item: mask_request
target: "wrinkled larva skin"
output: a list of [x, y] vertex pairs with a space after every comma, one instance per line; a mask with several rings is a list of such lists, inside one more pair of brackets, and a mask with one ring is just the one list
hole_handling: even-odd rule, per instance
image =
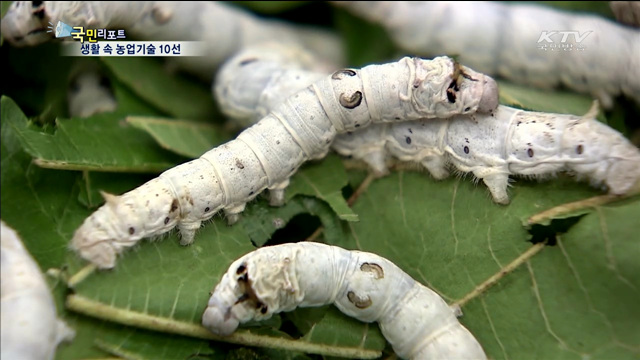
[[124, 29], [128, 39], [152, 41], [201, 41], [204, 55], [199, 57], [181, 57], [172, 59], [177, 67], [199, 76], [206, 81], [211, 81], [218, 66], [224, 61], [238, 51], [248, 45], [276, 39], [281, 42], [301, 45], [332, 61], [340, 62], [344, 58], [340, 39], [336, 35], [320, 29], [274, 21], [266, 20], [221, 2], [205, 1], [138, 1], [126, 2], [94, 1], [46, 1], [42, 2], [18, 1], [12, 4], [2, 20], [2, 36], [14, 46], [34, 46], [53, 39], [53, 33], [47, 33], [50, 21], [55, 26], [59, 20], [71, 26], [82, 26], [90, 28]]
[[[605, 108], [611, 107], [615, 96], [623, 94], [640, 103], [640, 30], [622, 25], [598, 16], [568, 12], [539, 5], [521, 4], [505, 4], [497, 2], [385, 1], [333, 1], [335, 5], [342, 7], [367, 20], [382, 25], [396, 44], [405, 51], [421, 56], [444, 54], [458, 54], [460, 62], [486, 74], [499, 75], [515, 82], [546, 88], [562, 85], [574, 90], [590, 94], [601, 102]], [[573, 31], [578, 33], [564, 34], [559, 31]], [[577, 41], [576, 35], [584, 38]]]
[[290, 311], [298, 307], [313, 307], [334, 303], [344, 314], [365, 322], [378, 322], [384, 336], [400, 357], [410, 359], [486, 359], [483, 349], [470, 332], [459, 323], [453, 311], [438, 294], [417, 282], [391, 262], [375, 254], [357, 251], [349, 251], [338, 247], [315, 243], [291, 243], [261, 248], [242, 257], [233, 263], [216, 286], [203, 315], [203, 325], [214, 333], [220, 335], [231, 335], [240, 324], [253, 320], [264, 320], [279, 312]]
[[192, 243], [196, 230], [217, 212], [223, 209], [230, 224], [237, 221], [246, 204], [265, 189], [270, 189], [272, 206], [284, 203], [284, 191], [291, 177], [305, 161], [324, 157], [337, 133], [363, 128], [374, 122], [443, 117], [478, 111], [489, 111], [497, 106], [497, 87], [494, 81], [457, 64], [452, 59], [444, 57], [428, 60], [408, 57], [389, 64], [368, 66], [361, 69], [345, 69], [326, 76], [288, 98], [253, 126], [245, 130], [234, 140], [210, 150], [199, 158], [168, 170], [155, 179], [121, 196], [106, 195], [106, 204], [89, 216], [75, 233], [70, 246], [82, 256], [102, 268], [113, 268], [117, 255], [143, 238], [158, 236], [178, 225], [183, 245]]
[[53, 359], [57, 345], [62, 341], [70, 341], [75, 333], [56, 317], [56, 307], [49, 288], [38, 266], [25, 248], [16, 232], [1, 221], [1, 347], [1, 359], [37, 360]]

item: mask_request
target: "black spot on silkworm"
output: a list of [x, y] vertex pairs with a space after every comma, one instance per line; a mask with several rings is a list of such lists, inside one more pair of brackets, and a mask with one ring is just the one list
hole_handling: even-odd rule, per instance
[[467, 112], [471, 110], [471, 107], [466, 107], [464, 110], [464, 112]]
[[527, 151], [527, 153], [529, 157], [533, 157], [534, 156], [534, 152], [533, 149], [529, 148]]
[[244, 66], [257, 61], [259, 60], [256, 58], [249, 58], [244, 60], [239, 63], [240, 66]]
[[279, 139], [278, 141], [277, 139], [276, 144], [279, 145], [280, 143]]
[[210, 211], [210, 208], [208, 207], [207, 206], [204, 210], [205, 213]]
[[179, 204], [177, 199], [174, 199], [172, 202], [170, 210], [170, 212], [174, 212], [177, 208], [178, 210], [178, 204]]
[[451, 103], [455, 103], [456, 101], [456, 95], [454, 91], [450, 88], [448, 88], [446, 92], [448, 101]]
[[263, 314], [263, 315], [267, 313], [268, 309], [267, 305], [261, 304], [260, 309], [261, 314]]
[[393, 118], [396, 120], [400, 120], [402, 118], [398, 117]]
[[411, 128], [408, 128], [409, 133], [413, 134], [413, 132]]
[[158, 197], [159, 195], [160, 194], [156, 193], [155, 196]]
[[469, 154], [469, 147], [467, 146], [465, 146], [463, 150], [464, 150], [465, 154]]
[[465, 138], [465, 141], [468, 145], [469, 141], [468, 138]]
[[255, 194], [254, 193], [254, 191], [252, 191], [248, 194], [251, 195]]
[[522, 122], [523, 121], [518, 121], [517, 124], [518, 127]]
[[165, 225], [169, 223], [170, 219], [171, 218], [167, 217], [164, 219], [164, 223]]
[[584, 145], [578, 145], [576, 148], [576, 153], [578, 154], [582, 154], [584, 149], [583, 146]]
[[355, 128], [359, 128], [360, 126], [360, 124], [355, 124]]
[[45, 12], [44, 8], [39, 10], [38, 10], [33, 13], [37, 18], [41, 20], [44, 19], [45, 15]]
[[237, 268], [236, 273], [236, 274], [240, 275], [246, 272], [246, 265], [244, 264], [242, 264]]
[[349, 76], [351, 77], [356, 75], [356, 73], [354, 70], [348, 69], [344, 69], [334, 72], [332, 75], [332, 79], [336, 80], [340, 80], [344, 78], [344, 76]]
[[407, 136], [405, 140], [407, 144], [411, 144], [412, 141], [410, 137]]
[[339, 99], [339, 104], [348, 109], [353, 109], [360, 105], [363, 97], [361, 92], [359, 91], [355, 91], [352, 95], [348, 97], [343, 94], [342, 93]]
[[360, 309], [364, 309], [372, 305], [372, 303], [371, 299], [367, 297], [365, 300], [362, 299], [356, 295], [353, 291], [349, 291], [347, 295], [348, 300], [352, 303], [358, 308]]
[[128, 231], [130, 235], [133, 235], [135, 232], [135, 228], [133, 227], [129, 227]]
[[242, 162], [238, 159], [236, 159], [236, 166], [240, 169], [244, 169], [244, 166]]
[[363, 263], [360, 267], [361, 272], [362, 271], [368, 272], [372, 272], [376, 275], [373, 276], [377, 279], [381, 279], [384, 278], [384, 272], [383, 268], [379, 265], [375, 263]]

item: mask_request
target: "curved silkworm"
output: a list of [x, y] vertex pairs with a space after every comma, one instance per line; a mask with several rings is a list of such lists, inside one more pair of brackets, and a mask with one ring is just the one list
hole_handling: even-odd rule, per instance
[[236, 222], [247, 202], [252, 200], [264, 189], [270, 189], [272, 205], [278, 205], [284, 202], [284, 191], [290, 178], [305, 161], [325, 157], [336, 134], [363, 128], [374, 122], [393, 120], [404, 121], [415, 119], [446, 117], [461, 113], [487, 112], [494, 110], [497, 105], [497, 85], [492, 79], [458, 64], [451, 59], [444, 57], [428, 60], [407, 57], [393, 63], [341, 70], [312, 84], [289, 98], [256, 124], [242, 132], [236, 139], [211, 150], [197, 159], [165, 171], [160, 176], [121, 196], [105, 194], [106, 204], [89, 216], [75, 233], [70, 246], [82, 256], [102, 268], [114, 267], [117, 254], [144, 238], [160, 235], [177, 226], [182, 237], [181, 244], [190, 244], [202, 222], [209, 219], [220, 210], [224, 210], [230, 223]]
[[74, 331], [56, 317], [56, 309], [52, 294], [38, 266], [24, 246], [17, 233], [3, 222], [0, 222], [1, 234], [1, 334], [1, 359], [37, 360], [53, 359], [57, 345], [63, 341], [70, 341], [74, 336]]
[[217, 335], [231, 335], [240, 324], [253, 320], [266, 320], [276, 313], [294, 310], [298, 307], [316, 307], [332, 303], [347, 315], [365, 322], [378, 322], [383, 335], [400, 357], [412, 359], [487, 359], [482, 347], [469, 331], [459, 323], [454, 312], [439, 295], [416, 281], [390, 261], [372, 253], [346, 250], [338, 247], [315, 243], [291, 243], [260, 248], [234, 261], [215, 288], [202, 318], [203, 325]]
[[[634, 193], [640, 179], [640, 151], [619, 133], [596, 120], [597, 107], [581, 116], [524, 111], [500, 105], [497, 110], [488, 114], [459, 115], [451, 118], [377, 124], [336, 136], [331, 148], [341, 154], [365, 161], [375, 173], [382, 175], [389, 172], [385, 161], [390, 157], [419, 163], [437, 179], [448, 177], [450, 164], [460, 172], [471, 172], [488, 186], [495, 201], [502, 204], [509, 203], [507, 188], [510, 174], [541, 178], [548, 177], [560, 171], [567, 171], [589, 179], [593, 185], [602, 186], [613, 194], [624, 195]], [[266, 111], [282, 102], [283, 98], [305, 86], [304, 81], [320, 76], [318, 72], [306, 70], [306, 64], [294, 62], [299, 50], [265, 44], [241, 52], [223, 65], [216, 83], [216, 95], [224, 113], [244, 124], [249, 123]], [[249, 56], [255, 60], [239, 72], [240, 64]]]
[[333, 3], [369, 21], [382, 25], [400, 49], [422, 56], [456, 54], [461, 62], [479, 71], [492, 75], [499, 75], [516, 82], [547, 88], [562, 84], [574, 90], [591, 94], [608, 108], [612, 105], [614, 96], [622, 93], [640, 103], [640, 30], [627, 27], [597, 16], [571, 13], [536, 5], [515, 5], [492, 2], [360, 1], [334, 1]]
[[2, 36], [15, 46], [34, 46], [52, 39], [54, 33], [47, 33], [48, 26], [55, 26], [59, 20], [71, 26], [81, 26], [88, 28], [124, 29], [128, 38], [151, 41], [201, 41], [204, 52], [203, 56], [174, 58], [176, 65], [210, 82], [218, 65], [245, 46], [274, 39], [305, 46], [327, 61], [339, 63], [343, 56], [341, 41], [336, 35], [320, 29], [261, 19], [247, 12], [219, 2], [203, 1], [144, 1], [122, 2], [94, 1], [16, 1], [10, 7], [2, 20]]

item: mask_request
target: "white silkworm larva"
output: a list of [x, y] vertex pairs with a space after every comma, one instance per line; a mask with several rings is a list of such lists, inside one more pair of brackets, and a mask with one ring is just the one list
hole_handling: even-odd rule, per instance
[[97, 67], [91, 66], [82, 66], [72, 73], [67, 94], [67, 99], [70, 117], [88, 117], [95, 114], [114, 111], [118, 106], [111, 88], [109, 78], [102, 74]]
[[50, 290], [38, 266], [24, 246], [17, 233], [1, 221], [1, 334], [1, 359], [37, 360], [53, 359], [57, 345], [62, 341], [70, 341], [74, 336], [74, 331], [56, 317], [56, 307]]
[[471, 172], [487, 185], [495, 202], [505, 204], [509, 202], [507, 191], [510, 174], [542, 179], [564, 171], [589, 179], [592, 185], [601, 187], [616, 195], [628, 195], [640, 191], [640, 150], [618, 132], [595, 119], [598, 111], [596, 105], [586, 115], [580, 116], [526, 111], [500, 105], [493, 114], [485, 115], [456, 116], [450, 119], [411, 122], [392, 124], [375, 124], [363, 131], [341, 136], [334, 141], [332, 148], [342, 155], [349, 155], [364, 160], [374, 169], [384, 173], [386, 169], [384, 160], [388, 154], [403, 161], [418, 162], [429, 171], [434, 178], [442, 179], [448, 176], [448, 163], [461, 172]]
[[272, 205], [281, 205], [289, 178], [306, 160], [323, 158], [336, 134], [366, 127], [372, 122], [448, 117], [455, 114], [493, 111], [498, 105], [497, 83], [490, 78], [459, 65], [449, 58], [444, 57], [428, 60], [408, 57], [388, 64], [367, 66], [361, 69], [343, 69], [321, 79], [286, 100], [258, 123], [242, 132], [236, 139], [210, 150], [199, 158], [166, 171], [158, 177], [121, 196], [105, 194], [106, 204], [89, 216], [75, 233], [71, 245], [81, 256], [102, 268], [114, 267], [117, 254], [144, 238], [162, 235], [178, 225], [184, 245], [192, 243], [197, 228], [223, 208], [230, 223], [236, 222], [246, 204], [266, 188], [270, 189]]
[[334, 246], [308, 242], [286, 244], [261, 248], [238, 259], [230, 267], [215, 288], [202, 318], [203, 325], [211, 331], [219, 335], [231, 335], [240, 324], [253, 320], [266, 320], [274, 314], [293, 310], [298, 307], [312, 307], [333, 304], [345, 314], [365, 322], [378, 322], [383, 335], [400, 357], [411, 359], [487, 359], [482, 347], [469, 331], [459, 323], [454, 312], [439, 295], [416, 281], [390, 261], [375, 254], [358, 251], [350, 251]]
[[517, 82], [547, 88], [561, 84], [575, 90], [593, 95], [607, 108], [612, 105], [612, 97], [622, 93], [640, 103], [640, 30], [627, 27], [597, 16], [566, 12], [537, 5], [505, 4], [494, 2], [361, 1], [335, 1], [334, 4], [345, 8], [363, 18], [382, 25], [401, 49], [423, 56], [449, 54], [459, 55], [459, 61], [477, 70], [491, 75], [496, 74]]
[[[400, 160], [421, 163], [437, 180], [449, 176], [448, 165], [453, 165], [459, 172], [471, 172], [488, 186], [495, 202], [505, 204], [509, 202], [507, 191], [509, 175], [522, 175], [530, 177], [543, 178], [564, 170], [589, 178], [594, 185], [605, 185], [610, 193], [623, 195], [636, 191], [635, 185], [640, 178], [640, 151], [619, 133], [596, 120], [597, 108], [582, 117], [569, 115], [523, 111], [501, 105], [494, 113], [486, 114], [462, 115], [447, 119], [378, 124], [336, 136], [331, 148], [341, 154], [363, 160], [378, 174], [387, 174], [386, 160], [390, 155]], [[308, 66], [294, 61], [299, 50], [286, 47], [263, 44], [241, 52], [224, 64], [216, 81], [216, 94], [222, 110], [231, 117], [235, 117], [242, 123], [250, 122], [279, 103], [287, 96], [306, 86], [306, 81], [321, 75], [317, 72], [305, 70]], [[238, 69], [248, 60], [252, 59], [243, 72]]]
[[46, 33], [49, 22], [56, 23], [62, 21], [71, 26], [83, 26], [89, 28], [125, 29], [128, 38], [163, 41], [177, 40], [184, 41], [201, 41], [206, 53], [199, 57], [181, 57], [173, 59], [179, 67], [200, 76], [207, 81], [211, 80], [218, 65], [240, 49], [248, 45], [274, 39], [306, 46], [327, 61], [335, 61], [339, 63], [343, 57], [341, 41], [336, 35], [320, 29], [261, 19], [245, 11], [219, 2], [205, 1], [141, 1], [125, 2], [91, 1], [16, 1], [10, 7], [2, 20], [2, 36], [16, 46], [33, 46], [52, 39], [52, 33]]

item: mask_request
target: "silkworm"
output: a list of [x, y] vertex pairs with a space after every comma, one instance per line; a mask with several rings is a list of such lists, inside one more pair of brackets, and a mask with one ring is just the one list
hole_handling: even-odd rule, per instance
[[396, 44], [402, 49], [421, 56], [448, 54], [457, 54], [461, 62], [490, 75], [499, 75], [516, 82], [547, 88], [562, 84], [574, 90], [591, 94], [609, 109], [615, 96], [622, 93], [640, 103], [640, 30], [627, 27], [597, 16], [566, 12], [537, 5], [517, 5], [488, 2], [366, 1], [335, 1], [334, 4], [347, 9], [356, 15], [383, 26]]
[[337, 138], [331, 147], [339, 153], [363, 160], [380, 173], [386, 173], [385, 157], [392, 156], [403, 161], [417, 162], [427, 169], [434, 178], [443, 179], [449, 175], [449, 164], [460, 172], [470, 172], [486, 184], [495, 202], [502, 204], [510, 203], [507, 191], [510, 175], [544, 179], [563, 171], [588, 179], [592, 185], [600, 187], [615, 195], [630, 195], [640, 190], [640, 151], [620, 133], [595, 119], [598, 112], [596, 105], [583, 116], [526, 111], [500, 105], [494, 113], [465, 116], [457, 116], [447, 119], [389, 124], [375, 124], [360, 132]]
[[[560, 171], [567, 171], [589, 179], [593, 185], [606, 187], [612, 194], [624, 195], [633, 192], [640, 177], [640, 154], [637, 148], [619, 133], [596, 120], [597, 107], [581, 116], [524, 111], [500, 105], [497, 110], [488, 114], [461, 115], [446, 119], [375, 124], [336, 136], [331, 148], [340, 154], [365, 161], [375, 173], [382, 175], [388, 173], [386, 161], [389, 157], [419, 163], [437, 180], [448, 177], [450, 164], [459, 172], [471, 172], [488, 186], [495, 202], [505, 204], [509, 202], [507, 191], [509, 175], [520, 175], [537, 178], [549, 177]], [[241, 123], [250, 122], [262, 113], [277, 105], [286, 96], [305, 86], [304, 80], [319, 76], [318, 71], [311, 71], [302, 63], [295, 64], [295, 50], [263, 44], [239, 53], [224, 65], [216, 82], [216, 93], [222, 110], [231, 118], [238, 117]], [[240, 63], [250, 55], [254, 60], [240, 76], [238, 69]], [[299, 82], [291, 81], [293, 75], [299, 78]], [[224, 92], [225, 88], [234, 88], [233, 92]], [[265, 73], [274, 73], [272, 78]]]
[[200, 41], [204, 54], [199, 57], [181, 57], [173, 59], [175, 66], [197, 75], [207, 81], [211, 80], [219, 64], [247, 45], [277, 39], [282, 42], [287, 42], [305, 46], [326, 61], [340, 63], [344, 56], [340, 39], [333, 33], [316, 28], [289, 24], [277, 21], [261, 19], [245, 11], [219, 2], [203, 1], [145, 1], [123, 2], [92, 1], [15, 1], [9, 8], [2, 21], [2, 36], [14, 46], [34, 46], [52, 39], [53, 33], [47, 33], [47, 27], [60, 21], [72, 26], [81, 26], [88, 28], [124, 29], [128, 39], [167, 41], [171, 40], [190, 41]]
[[371, 123], [391, 119], [406, 120], [427, 118], [448, 117], [454, 114], [493, 111], [497, 105], [497, 85], [492, 79], [458, 64], [449, 58], [442, 57], [431, 60], [407, 57], [395, 62], [382, 65], [372, 65], [359, 69], [340, 70], [314, 83], [289, 98], [256, 124], [242, 132], [236, 139], [210, 150], [199, 158], [165, 171], [160, 176], [121, 196], [103, 194], [107, 203], [89, 216], [75, 233], [70, 245], [82, 256], [102, 268], [114, 267], [117, 254], [144, 238], [162, 235], [177, 226], [182, 237], [181, 244], [186, 245], [193, 241], [195, 232], [201, 224], [223, 209], [230, 223], [237, 221], [246, 204], [266, 188], [270, 190], [272, 206], [282, 204], [289, 178], [306, 160], [324, 158], [336, 134], [366, 127]]
[[439, 295], [416, 281], [390, 261], [375, 254], [358, 251], [350, 251], [334, 246], [308, 242], [285, 244], [260, 248], [234, 261], [215, 288], [202, 317], [202, 324], [215, 334], [226, 336], [232, 334], [240, 324], [253, 320], [266, 320], [274, 314], [293, 310], [298, 307], [314, 307], [331, 304], [347, 315], [365, 322], [378, 322], [383, 335], [400, 357], [412, 359], [487, 359], [483, 349], [471, 333], [458, 321], [454, 312]]
[[88, 117], [98, 113], [115, 111], [117, 104], [111, 88], [109, 78], [104, 75], [94, 66], [87, 65], [86, 67], [80, 67], [73, 72], [71, 78], [67, 94], [67, 99], [70, 117]]
[[3, 222], [0, 222], [1, 234], [1, 339], [1, 359], [17, 359], [32, 360], [53, 359], [57, 345], [62, 341], [70, 341], [74, 335], [74, 331], [56, 317], [56, 309], [52, 294], [37, 264], [25, 248], [17, 233]]

